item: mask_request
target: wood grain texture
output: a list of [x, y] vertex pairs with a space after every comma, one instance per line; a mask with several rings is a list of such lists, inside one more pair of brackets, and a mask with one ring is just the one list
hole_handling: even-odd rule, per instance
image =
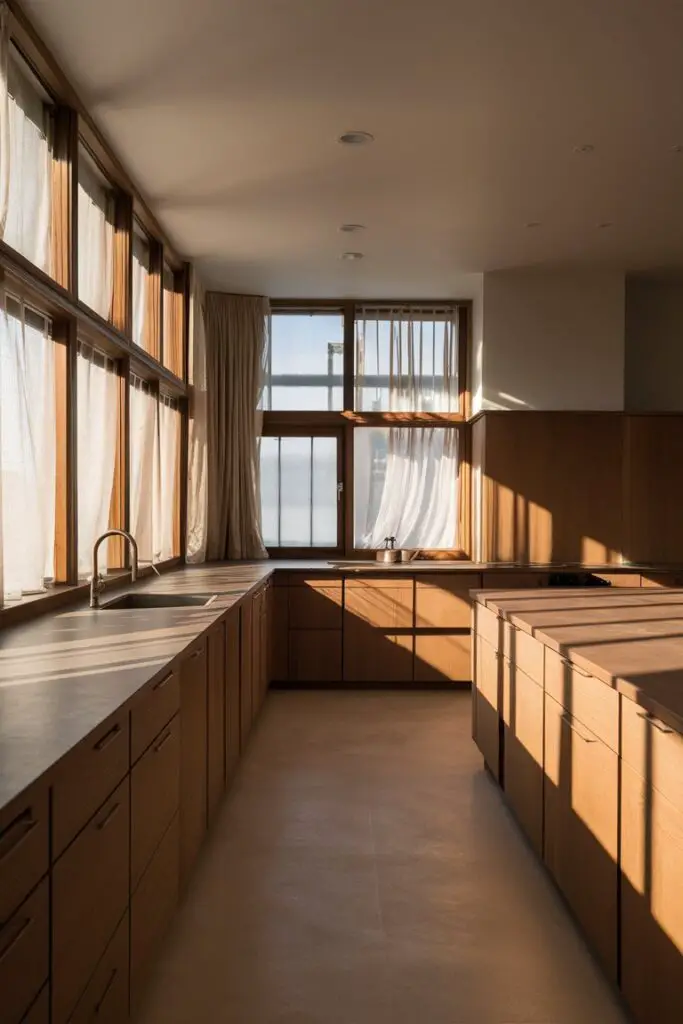
[[683, 464], [683, 415], [631, 416], [625, 419], [625, 508], [627, 523], [625, 554], [631, 561], [683, 562], [683, 535], [680, 512], [683, 499], [683, 477], [672, 468]]
[[185, 886], [204, 839], [207, 827], [207, 666], [206, 644], [181, 662], [180, 674], [181, 710], [180, 825], [180, 869], [181, 885]]
[[121, 1024], [128, 1019], [129, 999], [129, 916], [127, 912], [119, 924], [85, 991], [81, 997], [68, 1024]]
[[47, 783], [38, 782], [24, 794], [0, 810], [0, 922], [7, 921], [14, 911], [48, 870], [49, 850], [49, 800]]
[[236, 609], [225, 618], [226, 640], [225, 661], [226, 665], [225, 738], [225, 769], [226, 781], [231, 779], [238, 763], [240, 752], [240, 610]]
[[470, 682], [471, 678], [471, 638], [469, 633], [445, 634], [419, 634], [415, 634], [415, 651], [414, 678], [416, 683]]
[[9, 920], [0, 924], [0, 992], [2, 996], [2, 1024], [19, 1024], [48, 977], [50, 931], [49, 920], [49, 886], [46, 878]]
[[467, 578], [455, 575], [432, 574], [418, 576], [415, 585], [415, 628], [471, 628], [472, 604], [469, 594], [469, 590], [481, 587], [481, 574], [473, 574]]
[[226, 635], [224, 622], [220, 624], [209, 633], [207, 642], [208, 646], [207, 739], [208, 743], [207, 756], [207, 810], [209, 823], [213, 821], [225, 788], [226, 739]]
[[342, 681], [342, 631], [327, 629], [291, 629], [289, 636], [289, 680], [293, 682], [319, 682], [324, 683]]
[[131, 775], [131, 891], [135, 890], [154, 853], [179, 807], [180, 777], [180, 718], [177, 714], [172, 721], [164, 728], [132, 770]]
[[410, 682], [413, 678], [413, 649], [414, 639], [412, 634], [395, 634], [375, 628], [352, 616], [345, 617], [343, 641], [343, 676], [345, 681], [356, 683], [399, 683]]

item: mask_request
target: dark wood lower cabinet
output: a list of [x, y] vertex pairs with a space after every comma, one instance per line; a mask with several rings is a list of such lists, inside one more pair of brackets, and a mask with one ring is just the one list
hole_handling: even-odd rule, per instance
[[207, 714], [207, 811], [209, 823], [213, 820], [224, 792], [226, 777], [226, 753], [225, 749], [226, 733], [226, 638], [224, 622], [210, 631], [207, 641], [208, 649]]
[[69, 1024], [119, 1024], [127, 1019], [129, 1007], [129, 916], [126, 912], [115, 932], [85, 991], [79, 1001], [73, 1014], [69, 1019]]
[[326, 629], [296, 629], [289, 632], [289, 666], [288, 679], [294, 683], [329, 683], [342, 682], [342, 631]]
[[226, 782], [231, 779], [236, 769], [240, 756], [241, 728], [240, 710], [241, 676], [240, 632], [240, 610], [236, 609], [227, 616], [225, 624], [225, 681], [226, 685], [225, 698], [225, 770]]
[[134, 1010], [139, 1004], [145, 981], [159, 946], [174, 914], [178, 900], [180, 876], [179, 849], [179, 820], [177, 815], [173, 820], [131, 899], [130, 960], [131, 1005]]
[[246, 600], [242, 605], [240, 611], [240, 625], [241, 631], [240, 650], [241, 654], [240, 663], [240, 752], [245, 751], [251, 729], [252, 719], [253, 631], [253, 600]]
[[3, 996], [3, 1003], [0, 1009], [0, 1020], [9, 1024], [19, 1024], [49, 974], [49, 885], [46, 877], [9, 920], [0, 926], [0, 991]]
[[208, 700], [206, 643], [200, 647], [182, 661], [180, 672], [181, 725], [180, 786], [180, 867], [181, 887], [185, 886], [204, 839], [207, 828], [207, 744], [208, 740], [207, 721]]
[[407, 683], [413, 681], [413, 650], [414, 638], [411, 631], [393, 634], [373, 627], [348, 614], [345, 618], [343, 641], [343, 677], [345, 681], [356, 683]]

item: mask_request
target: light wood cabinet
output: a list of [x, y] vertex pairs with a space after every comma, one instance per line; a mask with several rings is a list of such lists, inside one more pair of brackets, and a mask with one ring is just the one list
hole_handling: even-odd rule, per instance
[[303, 577], [296, 574], [291, 574], [288, 594], [289, 600], [288, 616], [290, 630], [303, 629], [342, 629], [342, 599], [343, 591], [341, 579]]
[[180, 668], [181, 715], [180, 782], [180, 862], [181, 884], [185, 885], [204, 839], [207, 827], [207, 656], [205, 642], [200, 647], [182, 661]]
[[544, 837], [544, 855], [546, 864], [566, 898], [609, 977], [615, 980], [617, 963], [617, 929], [619, 773], [618, 755], [547, 693], [545, 697], [544, 761], [545, 770], [544, 797], [545, 832]]
[[52, 891], [52, 1024], [63, 1024], [75, 1008], [128, 905], [130, 885], [129, 857], [130, 841], [130, 786], [128, 776], [54, 865]]
[[401, 634], [394, 634], [370, 628], [363, 622], [346, 619], [343, 640], [343, 680], [355, 683], [392, 683], [410, 682], [413, 678], [413, 633]]
[[289, 647], [290, 664], [289, 669], [289, 679], [293, 682], [317, 682], [322, 683], [339, 682], [342, 678], [342, 630], [297, 629], [290, 632]]
[[143, 876], [139, 885], [131, 900], [130, 971], [131, 1006], [135, 1008], [139, 1004], [145, 981], [157, 951], [176, 909], [179, 890], [179, 820], [176, 815]]
[[471, 628], [472, 606], [469, 590], [481, 587], [482, 579], [480, 574], [448, 574], [442, 572], [431, 574], [421, 574], [415, 578], [415, 628], [467, 629]]
[[129, 1001], [129, 916], [127, 912], [122, 919], [76, 1008], [69, 1020], [69, 1024], [116, 1024], [121, 1024], [128, 1019]]
[[539, 685], [544, 686], [545, 647], [541, 642], [530, 634], [516, 627], [508, 622], [503, 622], [503, 654], [511, 662], [517, 666]]
[[278, 585], [277, 579], [272, 589], [272, 612], [270, 644], [271, 648], [271, 676], [273, 681], [284, 682], [288, 680], [289, 655], [289, 587], [282, 585]]
[[209, 823], [213, 820], [225, 788], [225, 776], [226, 754], [225, 746], [226, 728], [226, 638], [224, 623], [221, 623], [209, 633], [207, 640], [208, 660], [207, 709], [207, 811]]
[[176, 715], [169, 724], [165, 727], [133, 768], [131, 774], [131, 891], [135, 890], [141, 877], [171, 821], [178, 811], [180, 768], [180, 716]]
[[355, 619], [369, 626], [379, 628], [389, 633], [400, 630], [413, 628], [414, 595], [414, 586], [412, 578], [385, 577], [371, 578], [355, 578], [346, 580], [344, 601], [345, 615], [345, 627]]
[[225, 638], [226, 642], [225, 655], [226, 674], [225, 727], [225, 780], [231, 779], [236, 769], [240, 755], [240, 609], [235, 609], [227, 617], [225, 623]]
[[241, 606], [241, 642], [240, 646], [241, 654], [240, 679], [240, 753], [245, 752], [252, 722], [253, 655], [253, 599], [246, 599]]
[[530, 571], [521, 571], [516, 573], [505, 571], [507, 572], [485, 572], [482, 579], [483, 588], [499, 590], [534, 588], [548, 586], [550, 574]]
[[503, 650], [503, 620], [499, 618], [495, 612], [479, 603], [474, 608], [474, 628], [477, 635], [482, 637], [495, 651]]
[[2, 998], [0, 1017], [4, 1024], [19, 1024], [47, 979], [49, 971], [49, 886], [46, 878], [16, 911], [10, 919], [0, 924], [0, 991]]
[[550, 648], [546, 648], [545, 661], [545, 689], [572, 717], [585, 726], [613, 751], [619, 753], [619, 697], [617, 691], [567, 660]]
[[35, 785], [0, 811], [0, 922], [6, 921], [48, 870], [49, 854], [49, 801], [47, 785], [40, 783]]
[[541, 856], [543, 845], [543, 811], [544, 789], [543, 755], [544, 743], [544, 692], [542, 687], [518, 667], [505, 658], [502, 663], [503, 697], [502, 719], [504, 724], [503, 737], [504, 790], [509, 804], [536, 852]]
[[159, 679], [146, 688], [140, 699], [132, 709], [130, 722], [131, 734], [131, 763], [135, 763], [180, 708], [180, 689], [178, 671], [163, 672]]
[[452, 634], [415, 634], [415, 651], [414, 676], [415, 682], [428, 683], [459, 682], [467, 682], [471, 680], [471, 638], [469, 632]]
[[475, 676], [473, 690], [473, 737], [484, 757], [485, 764], [498, 781], [501, 775], [500, 752], [501, 712], [500, 714], [502, 680], [501, 675], [501, 655], [480, 636], [477, 636], [475, 650]]

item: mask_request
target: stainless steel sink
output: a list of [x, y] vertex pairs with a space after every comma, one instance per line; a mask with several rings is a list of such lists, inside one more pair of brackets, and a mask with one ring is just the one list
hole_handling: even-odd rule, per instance
[[141, 593], [129, 592], [102, 604], [99, 610], [124, 610], [185, 607], [205, 607], [215, 600], [217, 594], [197, 594]]

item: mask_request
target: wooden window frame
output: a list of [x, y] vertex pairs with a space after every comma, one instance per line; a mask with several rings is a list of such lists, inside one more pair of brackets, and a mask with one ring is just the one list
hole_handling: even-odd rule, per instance
[[[343, 437], [343, 461], [341, 481], [343, 485], [343, 508], [340, 512], [344, 542], [336, 549], [323, 552], [316, 548], [268, 547], [269, 555], [274, 558], [313, 557], [343, 557], [351, 559], [368, 559], [370, 550], [354, 547], [354, 430], [359, 427], [378, 426], [398, 426], [406, 428], [443, 427], [458, 431], [459, 447], [458, 473], [459, 515], [459, 546], [453, 549], [423, 550], [420, 557], [436, 559], [469, 559], [471, 550], [470, 494], [471, 479], [470, 430], [468, 424], [471, 407], [468, 362], [473, 303], [469, 300], [369, 300], [341, 302], [337, 300], [271, 300], [271, 313], [301, 313], [315, 315], [342, 311], [344, 326], [343, 411], [263, 411], [263, 436], [283, 436], [290, 434], [309, 436], [323, 436], [331, 430], [341, 430]], [[363, 307], [382, 308], [406, 307], [429, 310], [438, 307], [452, 307], [458, 312], [458, 376], [459, 394], [458, 411], [453, 413], [359, 412], [355, 409], [354, 369], [355, 329], [357, 311]]]

